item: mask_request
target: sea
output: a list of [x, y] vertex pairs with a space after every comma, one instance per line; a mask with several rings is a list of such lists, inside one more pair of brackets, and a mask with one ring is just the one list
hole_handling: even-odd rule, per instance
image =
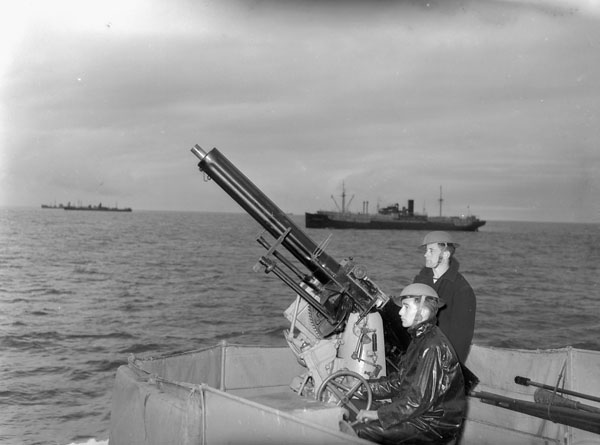
[[[2, 208], [0, 218], [0, 443], [10, 445], [105, 443], [109, 437], [111, 396], [116, 370], [131, 356], [145, 357], [196, 349], [226, 341], [240, 344], [285, 345], [282, 332], [288, 325], [282, 313], [296, 298], [292, 291], [275, 276], [252, 268], [266, 251], [256, 240], [263, 229], [245, 213], [217, 213], [138, 211], [127, 213], [68, 211], [58, 209]], [[477, 293], [477, 311], [474, 344], [531, 349], [572, 347], [600, 350], [600, 242], [600, 224], [585, 224], [490, 221], [477, 232], [454, 233], [462, 272]], [[424, 232], [303, 229], [318, 244], [324, 243], [326, 251], [338, 261], [351, 257], [366, 268], [368, 275], [387, 295], [395, 295], [411, 281], [425, 261], [420, 246]], [[302, 228], [302, 215], [289, 215]]]

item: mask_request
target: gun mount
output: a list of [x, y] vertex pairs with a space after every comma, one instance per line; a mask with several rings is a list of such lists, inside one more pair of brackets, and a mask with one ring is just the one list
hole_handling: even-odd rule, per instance
[[[267, 273], [273, 273], [296, 293], [297, 299], [284, 313], [291, 322], [291, 328], [286, 334], [286, 340], [300, 361], [309, 368], [309, 373], [294, 386], [299, 393], [304, 393], [308, 381], [312, 379], [313, 387], [309, 392], [315, 394], [318, 387], [329, 375], [339, 370], [348, 370], [372, 377], [385, 374], [385, 360], [382, 318], [376, 310], [384, 306], [389, 299], [368, 276], [365, 268], [354, 263], [351, 258], [339, 262], [324, 251], [324, 244], [318, 245], [305, 233], [275, 204], [223, 155], [215, 148], [206, 153], [198, 144], [190, 150], [200, 161], [197, 166], [208, 178], [213, 180], [270, 234], [275, 240], [268, 241], [261, 233], [256, 240], [268, 251], [259, 260], [253, 270], [258, 271], [262, 268]], [[280, 251], [286, 249], [306, 270], [299, 266]]]

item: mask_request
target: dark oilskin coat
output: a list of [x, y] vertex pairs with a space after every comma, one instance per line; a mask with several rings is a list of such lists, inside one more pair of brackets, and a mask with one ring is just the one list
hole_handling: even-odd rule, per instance
[[437, 313], [438, 325], [450, 341], [459, 357], [460, 363], [465, 363], [472, 341], [475, 323], [476, 301], [475, 295], [471, 286], [459, 271], [459, 261], [452, 257], [448, 270], [434, 283], [433, 278], [433, 272], [431, 268], [424, 267], [414, 279], [414, 283], [422, 283], [431, 286], [446, 303]]
[[379, 419], [353, 425], [359, 437], [383, 444], [443, 444], [455, 438], [461, 427], [466, 407], [464, 382], [459, 361], [447, 338], [436, 325], [435, 318], [407, 330], [413, 339], [397, 365], [399, 371], [377, 379], [368, 380], [375, 400], [391, 399], [391, 402], [379, 404], [377, 410]]

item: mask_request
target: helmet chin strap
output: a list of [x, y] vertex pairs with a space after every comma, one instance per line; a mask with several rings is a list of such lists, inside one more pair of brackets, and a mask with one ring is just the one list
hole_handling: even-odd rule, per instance
[[423, 304], [425, 300], [426, 296], [422, 295], [424, 296], [421, 296], [418, 302], [417, 310], [415, 316], [413, 326], [418, 324], [422, 322], [423, 320], [423, 313], [422, 315]]
[[444, 255], [443, 255], [446, 251], [446, 245], [444, 245], [444, 249], [440, 251], [440, 254], [438, 255], [438, 259], [436, 264], [432, 267], [432, 270], [434, 270], [439, 267], [442, 263], [444, 259]]

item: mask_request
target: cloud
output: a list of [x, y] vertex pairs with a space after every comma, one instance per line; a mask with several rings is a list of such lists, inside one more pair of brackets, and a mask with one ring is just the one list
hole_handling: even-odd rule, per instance
[[598, 92], [599, 63], [595, 55], [600, 39], [595, 2], [438, 1], [316, 2], [233, 1], [215, 2], [179, 1], [138, 3], [94, 2], [91, 10], [71, 1], [20, 11], [24, 21], [9, 63], [4, 67], [0, 92], [5, 107], [0, 180], [3, 184], [0, 205], [36, 204], [41, 200], [118, 200], [137, 208], [213, 210], [237, 210], [237, 206], [212, 187], [203, 185], [189, 150], [195, 142], [208, 149], [215, 145], [286, 210], [300, 212], [331, 203], [330, 195], [339, 193], [342, 182], [357, 195], [354, 201], [401, 202], [413, 197], [419, 206], [435, 207], [440, 185], [444, 187], [448, 212], [462, 212], [467, 205], [487, 211], [485, 217], [506, 219], [505, 209], [553, 206], [554, 210], [542, 217], [560, 219], [568, 211], [585, 221], [594, 205], [593, 191], [598, 191]]

